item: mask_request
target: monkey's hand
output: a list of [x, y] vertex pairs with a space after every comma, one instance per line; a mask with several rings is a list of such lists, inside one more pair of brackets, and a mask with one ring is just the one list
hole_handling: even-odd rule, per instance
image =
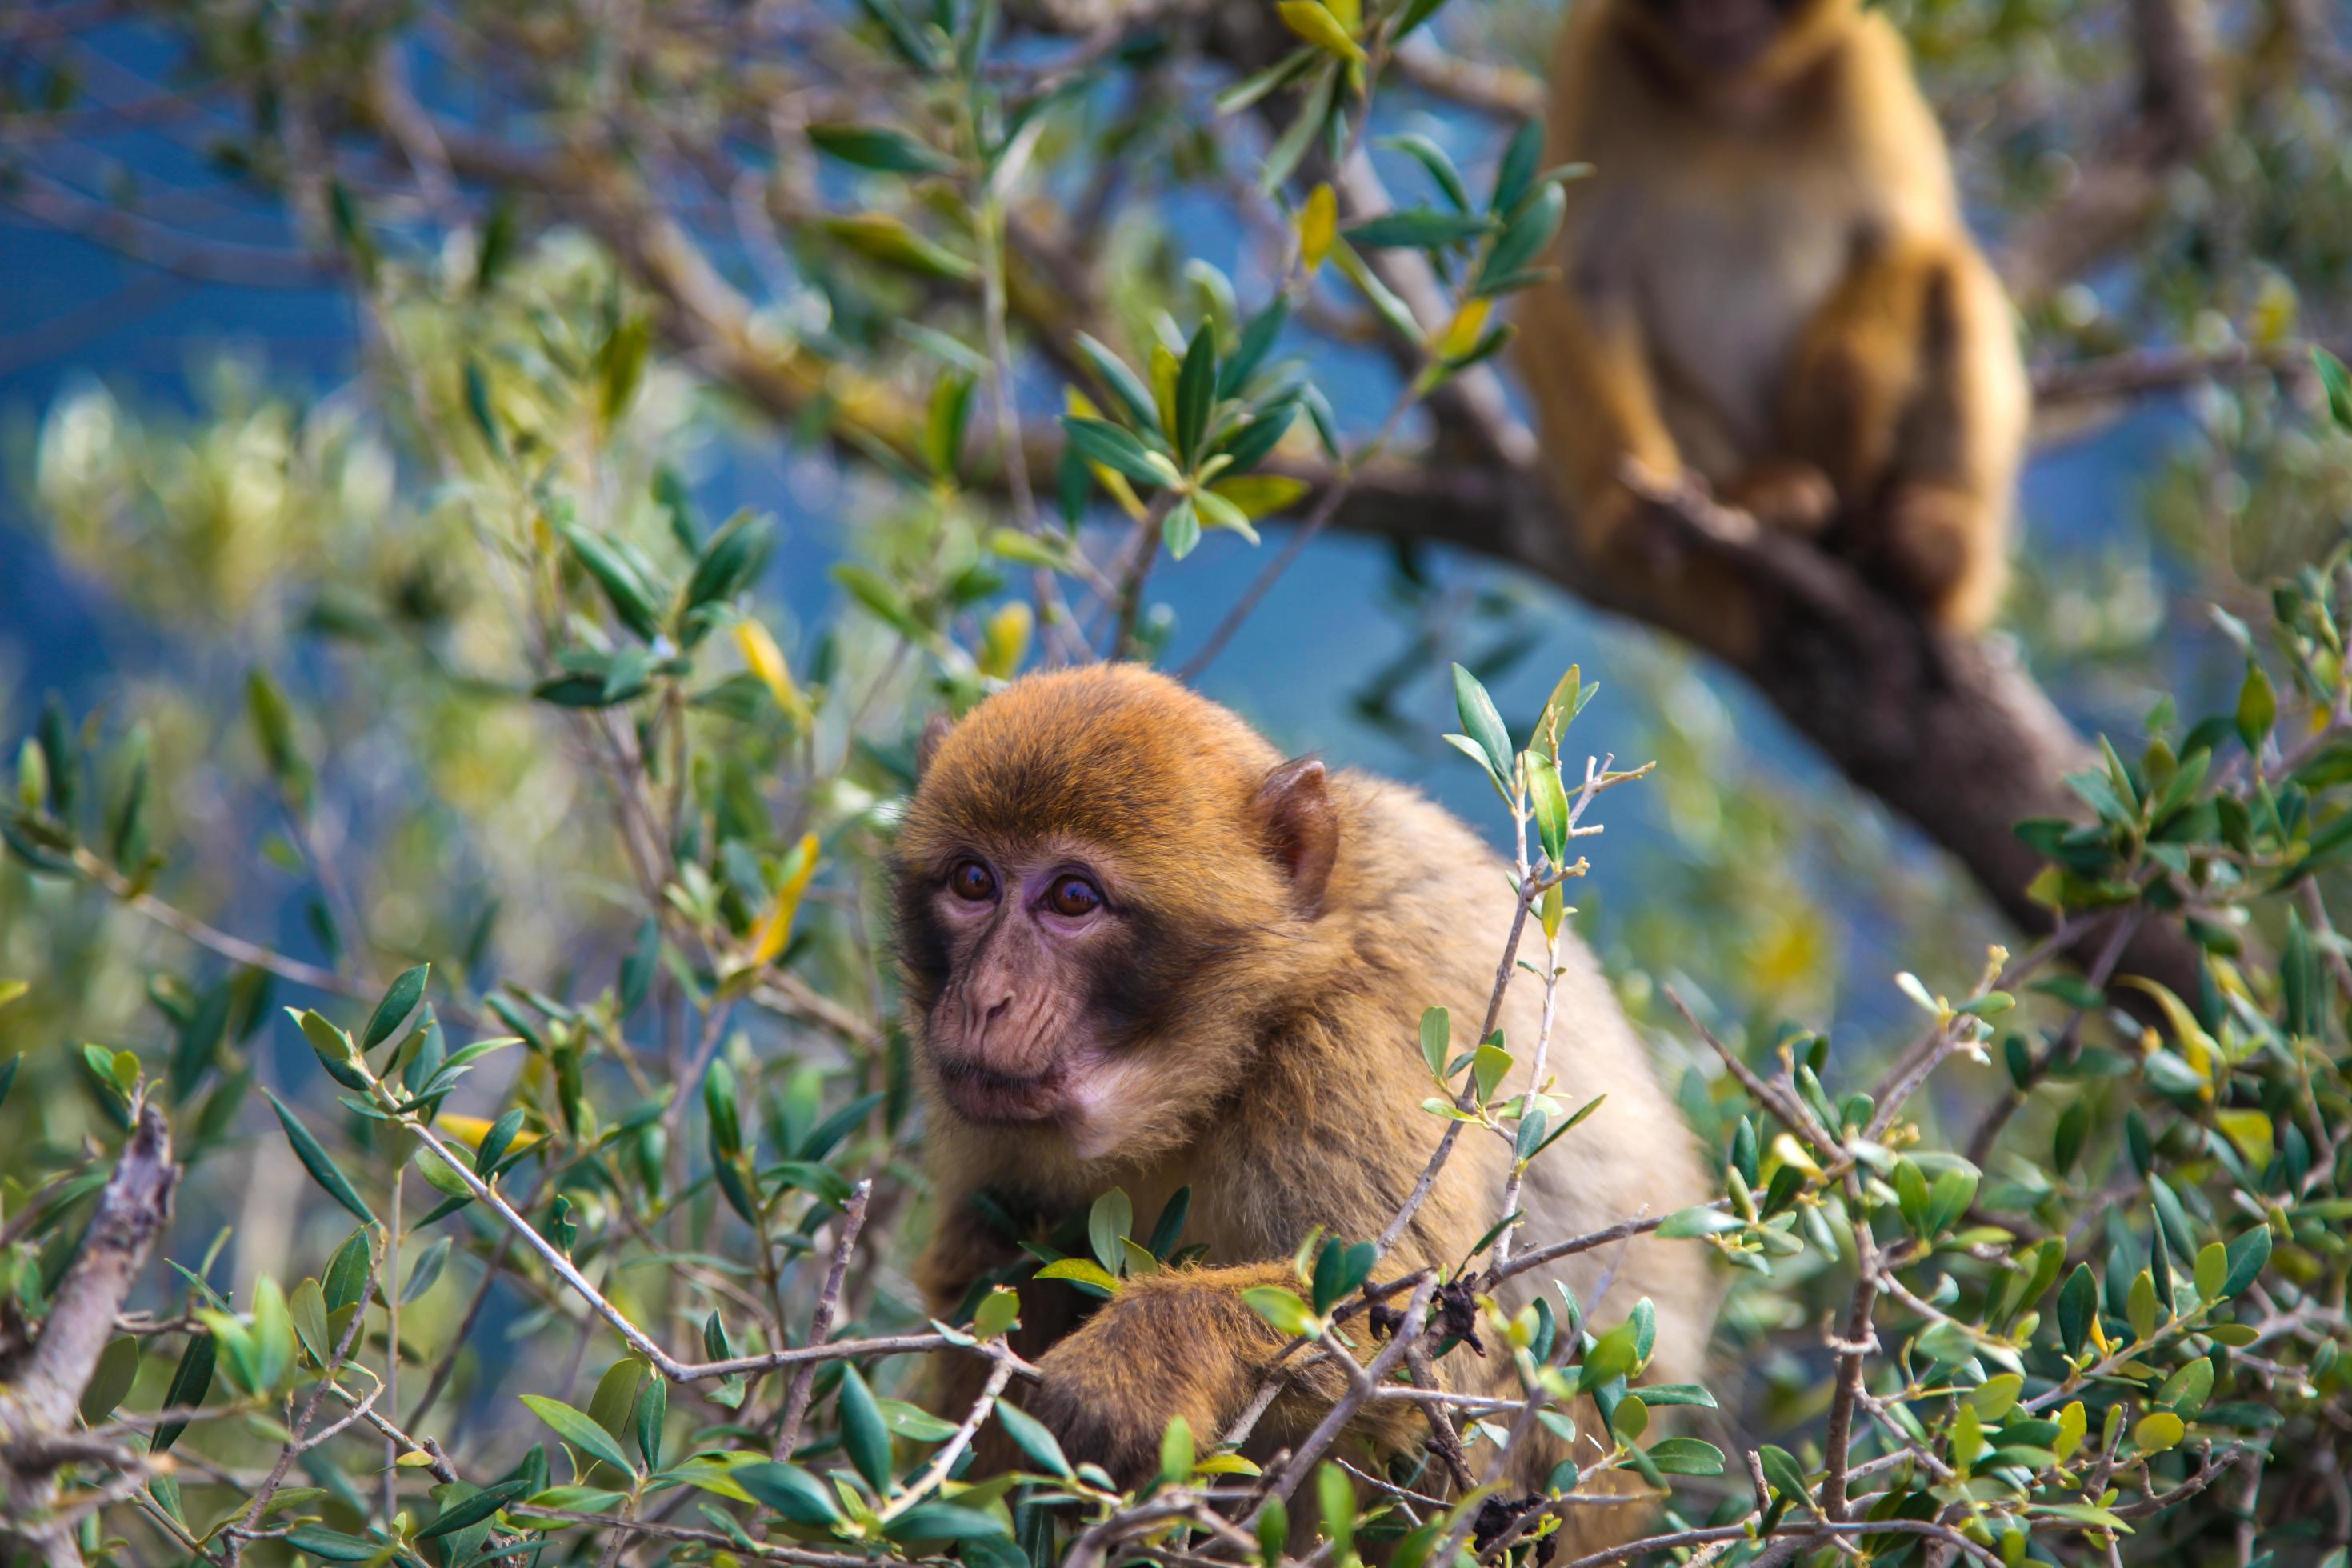
[[1248, 1405], [1284, 1340], [1241, 1299], [1244, 1289], [1271, 1283], [1295, 1289], [1297, 1281], [1286, 1261], [1230, 1268], [1174, 1269], [1129, 1279], [1087, 1322], [1038, 1361], [1044, 1382], [1026, 1400], [1027, 1409], [1053, 1430], [1072, 1461], [1099, 1463], [1121, 1486], [1133, 1486], [1156, 1472], [1164, 1432], [1172, 1419], [1182, 1416], [1202, 1451], [1217, 1441]]

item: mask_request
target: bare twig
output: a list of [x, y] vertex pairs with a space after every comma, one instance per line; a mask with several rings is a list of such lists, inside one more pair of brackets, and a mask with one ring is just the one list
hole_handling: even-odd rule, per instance
[[[856, 1184], [839, 1222], [834, 1256], [813, 1315], [808, 1344], [813, 1347], [822, 1345], [830, 1331], [845, 1282], [847, 1268], [866, 1217], [874, 1185], [869, 1178]], [[808, 1407], [818, 1363], [814, 1361], [804, 1363], [793, 1376], [771, 1451], [777, 1459], [788, 1458], [797, 1444], [799, 1433]]]

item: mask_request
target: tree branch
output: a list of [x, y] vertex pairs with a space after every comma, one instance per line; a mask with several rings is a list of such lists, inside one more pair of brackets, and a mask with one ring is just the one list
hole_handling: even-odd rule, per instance
[[100, 1196], [79, 1255], [56, 1292], [53, 1304], [28, 1354], [0, 1381], [0, 1531], [12, 1531], [32, 1546], [52, 1568], [66, 1568], [81, 1561], [69, 1523], [52, 1517], [58, 1496], [55, 1458], [42, 1450], [47, 1441], [72, 1434], [79, 1402], [155, 1238], [169, 1220], [179, 1170], [173, 1163], [170, 1130], [162, 1113], [142, 1100], [136, 1110], [132, 1135]]

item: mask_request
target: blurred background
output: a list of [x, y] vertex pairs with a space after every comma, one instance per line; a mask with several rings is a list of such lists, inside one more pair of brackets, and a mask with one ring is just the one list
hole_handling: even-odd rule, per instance
[[[854, 873], [820, 879], [788, 960], [860, 1018], [887, 1016], [868, 868], [919, 714], [1034, 656], [1029, 628], [998, 618], [1028, 571], [989, 555], [1002, 493], [978, 457], [924, 467], [875, 437], [877, 412], [987, 376], [966, 203], [926, 171], [818, 155], [810, 125], [954, 119], [884, 6], [730, 0], [637, 5], [30, 0], [0, 13], [0, 736], [52, 724], [107, 756], [103, 803], [129, 891], [346, 982], [431, 956], [476, 999], [507, 978], [553, 999], [595, 994], [635, 946], [649, 902], [602, 778], [626, 731], [566, 727], [532, 692], [556, 647], [602, 634], [516, 611], [554, 594], [530, 546], [571, 516], [666, 549], [747, 510], [776, 524], [750, 596], [791, 675], [781, 684], [719, 638], [711, 714], [742, 718], [745, 690], [818, 696], [813, 714], [763, 709], [689, 770], [718, 826], [759, 818], [751, 891], [804, 826]], [[2352, 439], [2326, 424], [2308, 351], [2352, 333], [2352, 13], [2320, 0], [1886, 0], [1949, 136], [1977, 230], [2013, 289], [2042, 397], [2011, 600], [1998, 633], [2076, 726], [2133, 752], [2162, 693], [2186, 714], [2230, 705], [2271, 580], [2333, 547], [2352, 499]], [[1843, 777], [1738, 678], [1533, 575], [1442, 543], [1374, 538], [1342, 516], [1283, 574], [1198, 679], [1288, 747], [1415, 781], [1499, 838], [1491, 790], [1438, 736], [1455, 724], [1449, 660], [1473, 668], [1522, 728], [1569, 665], [1601, 688], [1573, 743], [1658, 773], [1605, 798], [1579, 918], [1640, 1020], [1656, 1026], [1673, 983], [1747, 1040], [1797, 1017], [1843, 1041], [1883, 1037], [1912, 1016], [1894, 972], [1963, 994], [1989, 943], [2016, 935], [1939, 849]], [[1264, 7], [1159, 5], [1134, 16], [1053, 0], [1009, 9], [988, 79], [1046, 104], [1006, 224], [1014, 416], [1042, 426], [1065, 407], [1070, 330], [1104, 330], [1139, 353], [1177, 321], [1246, 319], [1283, 276], [1290, 217], [1256, 183], [1287, 106], [1221, 113], [1216, 98], [1267, 58]], [[183, 1038], [220, 953], [12, 859], [0, 868], [0, 974], [47, 977], [0, 1017], [0, 1056], [23, 1050], [54, 1089], [81, 1068], [64, 1050]], [[1485, 190], [1511, 132], [1535, 113], [1556, 5], [1453, 0], [1381, 84], [1371, 159], [1398, 199], [1427, 199], [1423, 161], [1378, 139], [1419, 133]], [[267, 1115], [230, 1103], [214, 1131], [237, 1157], [184, 1199], [183, 1257], [227, 1226], [223, 1289], [321, 1251], [348, 1220], [297, 1221], [300, 1179]], [[1377, 426], [1402, 374], [1357, 296], [1328, 277], [1283, 337], [1352, 437]], [[1222, 530], [1151, 576], [1141, 627], [1171, 666], [1201, 651], [1288, 536], [1276, 514], [1260, 545]], [[9, 1180], [74, 1164], [100, 1110], [20, 1085], [0, 1138], [26, 1152]], [[258, 1081], [317, 1080], [299, 1035], [238, 1005]], [[1099, 495], [1079, 513], [1078, 547], [1108, 561], [1130, 525]], [[1443, 420], [1416, 412], [1397, 445], [1403, 462], [1452, 463]], [[726, 1049], [744, 1064], [808, 1024], [805, 998]], [[997, 439], [984, 388], [967, 447]], [[827, 1065], [858, 1090], [882, 1068]]]

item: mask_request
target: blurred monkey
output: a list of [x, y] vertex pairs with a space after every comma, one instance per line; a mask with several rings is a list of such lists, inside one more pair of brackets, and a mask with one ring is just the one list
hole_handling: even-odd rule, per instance
[[1981, 629], [1998, 609], [2030, 396], [2007, 297], [1964, 227], [1946, 147], [1893, 25], [1855, 0], [1581, 0], [1567, 23], [1550, 74], [1549, 154], [1592, 165], [1591, 176], [1569, 185], [1562, 279], [1523, 302], [1517, 360], [1540, 417], [1547, 455], [1590, 561], [1689, 636], [1737, 656], [1763, 631], [1749, 589], [1716, 561], [1673, 562], [1643, 530], [1644, 503], [1622, 480], [1629, 462], [1665, 485], [1694, 476], [1767, 526], [1809, 536], [1917, 616], [1958, 633]]

